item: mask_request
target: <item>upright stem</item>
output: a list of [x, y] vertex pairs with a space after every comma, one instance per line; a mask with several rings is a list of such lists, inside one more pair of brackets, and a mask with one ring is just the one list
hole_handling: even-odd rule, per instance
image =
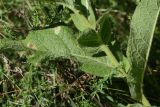
[[[108, 57], [107, 57], [110, 61], [113, 66], [115, 67], [119, 65], [119, 63], [109, 48], [109, 47], [104, 44], [103, 43], [100, 47], [101, 50], [105, 52]], [[116, 76], [121, 77], [127, 77], [127, 75], [123, 69], [119, 69], [119, 74]]]
[[107, 55], [113, 66], [117, 66], [119, 64], [117, 60], [111, 51], [108, 47], [109, 46], [107, 46], [103, 44], [103, 45], [100, 46], [101, 50], [103, 50]]
[[144, 95], [143, 93], [142, 96], [142, 104], [147, 107], [150, 106], [151, 106], [151, 105], [147, 99]]

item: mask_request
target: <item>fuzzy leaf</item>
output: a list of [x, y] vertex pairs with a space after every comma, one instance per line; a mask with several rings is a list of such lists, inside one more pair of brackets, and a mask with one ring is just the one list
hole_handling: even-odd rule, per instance
[[108, 61], [103, 59], [105, 58], [96, 58], [88, 56], [85, 53], [79, 46], [77, 41], [76, 40], [73, 35], [74, 35], [71, 29], [68, 28], [63, 26], [59, 27], [54, 28], [52, 29], [40, 30], [31, 32], [25, 40], [23, 41], [26, 46], [36, 51], [43, 52], [43, 56], [45, 52], [46, 54], [46, 56], [51, 56], [55, 58], [60, 57], [69, 58], [73, 58], [79, 62], [80, 62], [80, 69], [88, 73], [98, 76], [104, 77], [104, 76], [112, 74], [115, 68], [113, 68], [106, 62]]
[[141, 0], [141, 1], [137, 7], [132, 18], [130, 31], [130, 35], [129, 39], [128, 44], [127, 54], [131, 68], [128, 74], [128, 82], [130, 89], [131, 96], [135, 99], [140, 101], [141, 103], [142, 99], [142, 92], [143, 94], [142, 87], [143, 79], [144, 75], [144, 71], [146, 66], [152, 41], [155, 28], [159, 13], [160, 9], [160, 0]]
[[77, 54], [82, 54], [82, 51], [76, 42], [73, 36], [72, 37], [73, 33], [72, 30], [68, 28], [63, 26], [61, 28], [59, 25], [59, 27], [47, 29], [46, 30], [42, 30], [34, 31], [30, 32], [26, 39], [23, 41], [27, 47], [37, 51], [47, 52], [46, 53], [53, 56], [54, 57], [64, 57], [62, 56], [69, 57], [72, 53]]
[[[74, 37], [74, 34], [72, 30], [67, 27], [63, 26], [59, 26], [59, 27], [47, 29], [43, 30], [31, 31], [25, 40], [18, 41], [10, 40], [6, 42], [6, 40], [1, 40], [0, 45], [0, 50], [6, 49], [14, 48], [15, 50], [18, 49], [19, 52], [19, 50], [17, 47], [17, 45], [20, 47], [24, 47], [28, 49], [29, 50], [33, 50], [31, 51], [35, 53], [27, 60], [35, 63], [33, 64], [37, 64], [37, 61], [40, 61], [46, 57], [58, 58], [61, 57], [66, 58], [70, 58], [74, 59], [80, 63], [80, 67], [79, 67], [81, 70], [94, 75], [103, 77], [114, 74], [116, 70], [115, 71], [116, 68], [111, 66], [110, 63], [108, 63], [107, 57], [92, 57], [85, 53], [79, 46], [77, 41]], [[21, 44], [17, 44], [18, 43], [19, 43]]]

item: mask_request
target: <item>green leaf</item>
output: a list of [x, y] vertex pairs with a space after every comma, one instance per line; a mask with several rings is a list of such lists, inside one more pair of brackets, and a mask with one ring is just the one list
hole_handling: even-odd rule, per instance
[[76, 40], [73, 35], [74, 35], [71, 29], [68, 28], [63, 26], [60, 26], [52, 29], [41, 30], [30, 32], [27, 38], [23, 41], [26, 46], [36, 51], [43, 52], [43, 56], [45, 52], [46, 54], [46, 56], [51, 56], [55, 58], [60, 57], [69, 58], [73, 58], [79, 62], [80, 64], [80, 69], [86, 72], [94, 75], [103, 77], [112, 73], [113, 73], [114, 69], [116, 69], [107, 63], [107, 60], [104, 60], [104, 58], [96, 58], [88, 56], [85, 53], [79, 46], [77, 41]]
[[87, 11], [87, 16], [88, 20], [95, 30], [96, 24], [96, 20], [93, 9], [92, 10], [91, 1], [89, 0], [81, 0], [82, 5], [85, 7], [86, 7]]
[[111, 20], [109, 16], [108, 12], [104, 14], [99, 20], [99, 27], [100, 25], [99, 35], [100, 35], [102, 39], [105, 44], [108, 44], [111, 38]]
[[94, 29], [94, 28], [84, 15], [83, 15], [79, 13], [73, 13], [75, 14], [71, 14], [71, 18], [73, 22], [78, 30], [83, 31], [87, 29]]
[[[28, 56], [27, 59], [28, 62], [35, 65], [36, 66], [37, 66], [41, 63], [38, 63], [42, 61], [41, 60], [45, 59], [47, 56], [48, 55], [44, 52], [40, 52], [38, 51], [37, 53], [37, 51], [33, 54]], [[49, 58], [49, 55], [48, 56]]]
[[137, 7], [132, 18], [130, 31], [130, 35], [128, 43], [127, 55], [131, 66], [130, 70], [128, 74], [128, 78], [127, 78], [130, 90], [131, 96], [135, 99], [141, 102], [142, 100], [142, 93], [143, 93], [142, 89], [143, 85], [142, 86], [143, 81], [144, 73], [148, 58], [154, 33], [155, 28], [159, 13], [160, 9], [160, 0], [141, 0], [141, 1]]
[[66, 3], [73, 7], [74, 7], [74, 4], [75, 0], [65, 0]]
[[74, 7], [69, 5], [65, 3], [57, 2], [56, 4], [62, 5], [68, 8], [72, 11], [74, 12], [71, 14], [71, 18], [73, 22], [78, 30], [83, 31], [87, 29], [95, 29], [96, 25], [96, 20], [92, 9], [89, 1], [87, 0], [85, 0], [85, 3], [83, 0], [83, 5], [87, 8], [88, 12], [88, 15], [90, 16], [85, 17], [85, 15], [81, 14], [81, 12], [77, 9], [76, 9], [74, 5]]
[[80, 37], [78, 38], [78, 42], [83, 50], [87, 53], [87, 55], [91, 56], [98, 57], [106, 56], [105, 52], [102, 52], [104, 51], [100, 49], [100, 45], [104, 44], [103, 43], [100, 36], [97, 34], [97, 32], [91, 29], [88, 29], [84, 31], [85, 32], [80, 33]]
[[107, 62], [107, 58], [102, 57], [98, 58], [96, 58], [88, 56], [84, 56], [74, 55], [76, 58], [78, 62], [79, 60], [80, 64], [80, 68], [81, 70], [86, 72], [87, 73], [93, 74], [97, 76], [104, 77], [111, 75], [115, 75], [117, 70], [116, 67], [114, 69], [112, 66], [109, 62], [108, 60]]
[[101, 43], [101, 39], [100, 41], [99, 37], [95, 31], [91, 29], [88, 29], [83, 32], [81, 34], [78, 40], [79, 44], [83, 46], [92, 47], [98, 47]]
[[27, 47], [37, 51], [45, 52], [46, 53], [53, 56], [54, 57], [64, 57], [62, 56], [69, 57], [72, 53], [77, 54], [83, 54], [83, 52], [80, 47], [79, 48], [77, 41], [76, 43], [75, 39], [73, 35], [74, 35], [72, 30], [68, 28], [63, 26], [61, 28], [59, 25], [59, 27], [43, 30], [39, 30], [30, 32], [26, 39], [23, 42]]
[[134, 104], [130, 104], [126, 106], [128, 107], [144, 107], [144, 106], [138, 103]]
[[[104, 77], [108, 75], [113, 75], [115, 72], [116, 67], [112, 67], [112, 65], [108, 62], [108, 58], [106, 57], [94, 57], [88, 56], [86, 52], [79, 47], [78, 42], [74, 37], [74, 34], [72, 30], [67, 27], [63, 26], [59, 26], [59, 27], [47, 29], [43, 30], [31, 31], [25, 40], [17, 41], [16, 42], [22, 43], [18, 45], [24, 47], [25, 47], [33, 51], [34, 53], [31, 57], [30, 56], [28, 61], [30, 61], [34, 63], [35, 64], [37, 64], [36, 60], [37, 61], [39, 61], [46, 57], [58, 58], [61, 57], [66, 58], [70, 58], [74, 59], [79, 62], [81, 70], [94, 75]], [[3, 49], [3, 44], [7, 49], [7, 47], [16, 46], [14, 40], [9, 42], [10, 43], [1, 40], [0, 49], [0, 50]], [[5, 45], [6, 43], [8, 44], [6, 45]]]
[[[82, 48], [85, 49], [90, 55], [99, 57], [100, 56], [107, 56], [108, 58], [108, 59], [112, 65], [113, 66], [115, 67], [120, 65], [119, 63], [111, 51], [107, 45], [105, 45], [105, 44], [100, 36], [93, 30], [89, 30], [90, 33], [87, 33], [81, 36], [79, 40], [79, 44], [80, 44], [85, 47]], [[126, 72], [123, 71], [122, 70], [120, 71], [124, 73], [123, 74], [121, 73], [122, 74], [118, 73], [120, 74], [117, 73], [117, 75], [121, 76], [119, 77], [124, 77], [124, 75], [122, 75]], [[94, 53], [89, 53], [92, 51]], [[95, 48], [92, 48], [93, 47]], [[103, 55], [104, 54], [106, 55]]]

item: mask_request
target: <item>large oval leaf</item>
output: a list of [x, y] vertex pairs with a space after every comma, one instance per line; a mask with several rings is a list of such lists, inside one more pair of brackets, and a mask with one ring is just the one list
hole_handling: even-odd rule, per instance
[[47, 29], [45, 30], [39, 30], [30, 32], [27, 38], [23, 41], [24, 43], [27, 47], [37, 51], [42, 51], [47, 53], [55, 57], [63, 57], [63, 56], [67, 57], [71, 55], [72, 53], [77, 54], [83, 54], [83, 52], [79, 46], [78, 45], [74, 38], [72, 30], [66, 27], [62, 26], [60, 27], [59, 25], [59, 27]]
[[84, 50], [80, 48], [77, 41], [74, 37], [74, 34], [72, 30], [67, 27], [63, 26], [59, 26], [59, 27], [47, 29], [43, 30], [31, 31], [25, 40], [19, 41], [7, 40], [1, 40], [0, 45], [0, 50], [4, 50], [3, 49], [5, 45], [6, 50], [8, 48], [6, 47], [13, 48], [16, 50], [17, 44], [21, 47], [25, 47], [29, 49], [34, 50], [35, 52], [33, 55], [34, 63], [36, 62], [34, 61], [39, 61], [44, 58], [49, 56], [53, 58], [63, 57], [66, 58], [72, 58], [79, 62], [80, 64], [80, 69], [86, 72], [94, 75], [103, 77], [108, 75], [113, 74], [116, 68], [112, 67], [108, 61], [106, 57], [92, 57], [87, 54]]
[[27, 47], [37, 51], [42, 52], [45, 57], [45, 53], [48, 56], [52, 56], [55, 58], [59, 57], [72, 58], [72, 57], [78, 61], [79, 63], [80, 61], [80, 66], [81, 70], [94, 75], [104, 77], [104, 76], [112, 74], [115, 69], [110, 65], [109, 64], [107, 60], [104, 60], [104, 58], [96, 58], [85, 55], [87, 54], [79, 47], [78, 43], [74, 37], [74, 35], [71, 29], [68, 28], [63, 26], [59, 26], [59, 27], [43, 30], [34, 31], [29, 33], [28, 37], [23, 42]]

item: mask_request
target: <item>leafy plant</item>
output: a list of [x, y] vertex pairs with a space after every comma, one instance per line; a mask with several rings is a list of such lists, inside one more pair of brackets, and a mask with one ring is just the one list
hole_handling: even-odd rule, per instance
[[[160, 9], [159, 0], [152, 0], [154, 1], [146, 0], [142, 0], [139, 4], [135, 11], [135, 13], [132, 18], [131, 25], [130, 37], [128, 42], [128, 46], [127, 53], [129, 61], [130, 61], [131, 67], [130, 71], [128, 73], [128, 81], [130, 88], [130, 90], [132, 97], [140, 101], [143, 99], [142, 93], [142, 86], [144, 73], [148, 58], [151, 45], [155, 28], [156, 24], [159, 14]], [[151, 15], [152, 17], [152, 18], [150, 17]], [[147, 7], [147, 11], [146, 9]]]
[[[79, 2], [76, 1], [74, 2], [70, 0], [69, 2], [58, 2], [57, 4], [69, 9], [71, 12], [70, 17], [70, 21], [72, 21], [77, 29], [77, 31], [73, 31], [73, 29], [69, 26], [60, 26], [52, 28], [42, 30], [30, 31], [26, 39], [17, 41], [13, 40], [8, 40], [4, 39], [0, 41], [0, 51], [5, 51], [9, 49], [16, 51], [30, 51], [32, 54], [28, 58], [28, 62], [35, 64], [39, 63], [43, 59], [47, 57], [51, 57], [54, 59], [61, 58], [59, 57], [72, 59], [79, 63], [79, 69], [87, 73], [94, 74], [92, 75], [103, 77], [109, 76], [113, 76], [122, 78], [126, 79], [129, 87], [132, 98], [136, 100], [146, 106], [151, 106], [143, 94], [142, 88], [144, 73], [149, 54], [149, 52], [151, 45], [154, 31], [160, 9], [160, 0], [141, 0], [136, 9], [132, 18], [129, 38], [127, 52], [127, 57], [121, 53], [117, 50], [120, 54], [121, 59], [116, 57], [111, 50], [113, 44], [111, 40], [111, 33], [110, 18], [108, 14], [106, 13], [96, 21], [96, 17], [92, 8], [90, 0], [82, 0]], [[75, 37], [78, 35], [80, 37]], [[77, 8], [82, 7], [84, 8]]]

